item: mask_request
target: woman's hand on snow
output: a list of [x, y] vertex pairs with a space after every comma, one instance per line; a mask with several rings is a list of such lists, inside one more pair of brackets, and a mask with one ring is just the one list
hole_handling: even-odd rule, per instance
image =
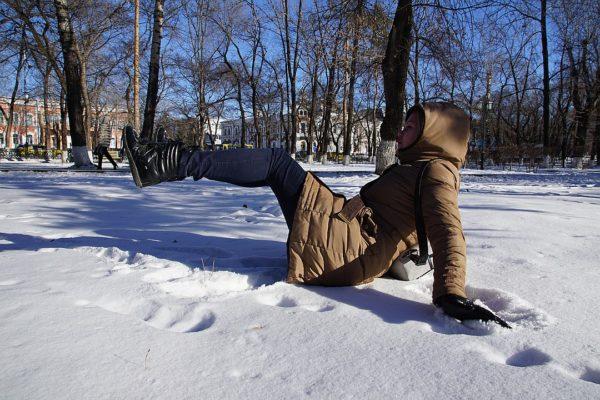
[[434, 299], [434, 304], [442, 309], [447, 315], [462, 321], [467, 320], [481, 320], [485, 322], [489, 321], [493, 321], [506, 328], [512, 329], [507, 323], [492, 312], [482, 307], [475, 304], [469, 299], [459, 296], [451, 294], [447, 294]]

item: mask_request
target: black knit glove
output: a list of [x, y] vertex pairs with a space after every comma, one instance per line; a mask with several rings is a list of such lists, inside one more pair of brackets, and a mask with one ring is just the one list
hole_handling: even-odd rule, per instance
[[434, 304], [439, 307], [448, 315], [461, 321], [468, 320], [480, 320], [485, 322], [490, 321], [496, 322], [503, 327], [506, 328], [512, 329], [510, 325], [490, 311], [482, 307], [475, 304], [469, 299], [459, 296], [451, 294], [446, 294], [435, 299]]

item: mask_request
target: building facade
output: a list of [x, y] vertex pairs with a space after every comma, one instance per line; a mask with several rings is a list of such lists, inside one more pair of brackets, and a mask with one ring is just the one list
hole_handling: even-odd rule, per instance
[[[285, 128], [291, 121], [291, 114], [285, 114], [283, 122], [279, 116], [272, 116], [268, 118], [257, 118], [256, 123], [254, 118], [246, 118], [246, 144], [250, 144], [254, 147], [258, 146], [255, 124], [258, 124], [261, 143], [259, 147], [269, 147], [274, 148], [285, 147]], [[361, 110], [356, 114], [357, 120], [354, 124], [351, 136], [351, 154], [368, 154], [369, 142], [373, 131], [378, 132], [382, 121], [380, 113], [375, 113], [375, 127], [373, 123], [373, 118], [369, 118], [370, 114], [367, 110]], [[319, 146], [318, 135], [313, 133], [313, 142], [309, 145], [308, 132], [309, 117], [307, 109], [299, 108], [297, 114], [297, 127], [296, 152], [302, 154], [308, 150], [308, 146], [312, 144], [312, 150], [315, 154]], [[241, 143], [242, 119], [236, 119], [224, 120], [219, 123], [219, 128], [223, 144], [229, 144], [238, 147]], [[333, 113], [332, 118], [332, 126], [327, 151], [329, 153], [343, 153], [344, 141], [343, 133], [344, 127], [341, 115]], [[315, 124], [318, 130], [322, 121], [320, 115], [316, 119]]]
[[[44, 114], [43, 99], [16, 99], [14, 106], [12, 128], [8, 133], [8, 118], [10, 102], [9, 98], [0, 97], [0, 105], [5, 112], [0, 112], [0, 148], [13, 149], [25, 145], [38, 145], [45, 146], [44, 133], [47, 118]], [[110, 148], [119, 149], [121, 144], [122, 127], [128, 122], [128, 113], [123, 110], [113, 110], [102, 114], [98, 121], [91, 119], [90, 133], [92, 137], [97, 136], [96, 132], [102, 129], [107, 129], [111, 130]], [[57, 149], [61, 146], [60, 129], [54, 129], [60, 127], [61, 121], [60, 107], [58, 103], [50, 102], [48, 120], [51, 130], [50, 139], [50, 149]], [[71, 138], [67, 133], [66, 141], [66, 147], [71, 148]], [[67, 132], [69, 128], [67, 117]]]
[[[8, 119], [10, 99], [4, 98], [0, 98], [0, 105], [5, 112], [0, 112], [0, 148], [15, 148], [20, 145], [36, 145], [40, 144], [42, 132], [39, 121], [43, 116], [43, 103], [36, 99], [16, 99], [14, 106], [13, 117], [13, 122], [11, 131], [7, 133], [8, 125]], [[50, 116], [50, 120], [60, 122], [60, 108], [57, 114], [53, 113]]]

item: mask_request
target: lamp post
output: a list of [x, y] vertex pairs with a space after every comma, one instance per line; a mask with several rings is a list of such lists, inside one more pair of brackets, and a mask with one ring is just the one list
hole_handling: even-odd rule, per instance
[[29, 97], [28, 93], [25, 93], [24, 100], [24, 106], [25, 126], [25, 144], [28, 145], [29, 145], [29, 143], [27, 139], [28, 137], [28, 113], [27, 106], [29, 102]]
[[[35, 100], [35, 110], [34, 114], [35, 120], [33, 120], [34, 126], [38, 126], [36, 131], [38, 139], [38, 145], [42, 145], [42, 132], [40, 123], [39, 106], [39, 101], [37, 97]], [[37, 120], [37, 124], [35, 123]]]
[[23, 86], [24, 102], [25, 134], [25, 144], [28, 145], [27, 137], [28, 135], [28, 116], [27, 107], [29, 100], [29, 95], [27, 89], [27, 76], [29, 68], [29, 62], [27, 58], [27, 52], [24, 55], [24, 63]]

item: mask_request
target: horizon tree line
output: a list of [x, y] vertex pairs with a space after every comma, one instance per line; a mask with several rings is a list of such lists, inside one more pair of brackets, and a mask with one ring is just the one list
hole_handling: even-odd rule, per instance
[[[369, 157], [376, 156], [378, 173], [394, 160], [395, 137], [402, 124], [406, 109], [414, 103], [428, 101], [451, 101], [462, 107], [473, 119], [470, 158], [483, 168], [488, 164], [532, 160], [549, 165], [571, 159], [580, 168], [585, 157], [598, 163], [600, 148], [600, 44], [598, 36], [600, 5], [590, 0], [488, 1], [429, 0], [425, 2], [356, 0], [213, 0], [5, 0], [0, 6], [0, 72], [4, 78], [0, 93], [11, 98], [9, 106], [0, 108], [9, 129], [14, 119], [14, 101], [25, 92], [43, 98], [45, 108], [51, 101], [60, 103], [65, 112], [59, 128], [46, 121], [43, 136], [46, 144], [50, 135], [65, 135], [65, 122], [68, 117], [76, 165], [90, 164], [87, 150], [93, 147], [100, 117], [114, 108], [127, 109], [130, 121], [144, 136], [151, 137], [157, 123], [178, 119], [188, 121], [185, 142], [201, 146], [214, 141], [210, 123], [225, 118], [241, 118], [242, 141], [248, 136], [260, 146], [273, 132], [261, 130], [252, 120], [292, 119], [284, 128], [285, 147], [295, 157], [299, 106], [308, 110], [307, 139], [318, 141], [317, 155], [307, 146], [307, 160], [327, 161], [327, 146], [334, 141], [333, 116], [340, 121], [344, 164], [350, 162], [352, 134], [361, 120], [383, 118], [381, 129], [367, 132]], [[23, 76], [28, 77], [29, 87], [23, 87]]]

